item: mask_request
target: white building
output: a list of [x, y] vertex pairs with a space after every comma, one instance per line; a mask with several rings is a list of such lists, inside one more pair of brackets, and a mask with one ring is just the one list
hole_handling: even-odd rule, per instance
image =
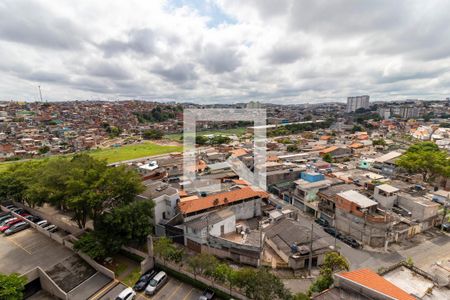
[[347, 105], [346, 112], [348, 113], [353, 112], [360, 108], [363, 108], [368, 109], [369, 107], [369, 100], [370, 96], [368, 95], [361, 95], [363, 96], [359, 96], [349, 97], [347, 99]]

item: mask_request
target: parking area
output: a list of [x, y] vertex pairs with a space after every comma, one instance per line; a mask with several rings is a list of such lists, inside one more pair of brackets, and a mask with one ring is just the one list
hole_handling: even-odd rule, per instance
[[[153, 296], [148, 296], [143, 293], [139, 293], [135, 299], [138, 300], [146, 300], [151, 299], [160, 300], [164, 299], [171, 300], [197, 300], [202, 293], [203, 292], [193, 287], [174, 278], [169, 278], [168, 282]], [[120, 284], [111, 289], [108, 293], [102, 296], [99, 300], [114, 300], [120, 292], [127, 288], [124, 284], [120, 283]]]
[[0, 238], [0, 251], [1, 255], [0, 264], [0, 273], [5, 273], [7, 274], [15, 272], [22, 274], [38, 266], [45, 270], [68, 257], [73, 255], [73, 252], [44, 235], [31, 228], [29, 228], [9, 236], [2, 235]]

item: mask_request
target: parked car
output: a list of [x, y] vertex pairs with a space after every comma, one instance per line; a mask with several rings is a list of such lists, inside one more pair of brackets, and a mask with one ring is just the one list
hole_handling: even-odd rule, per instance
[[211, 289], [207, 289], [205, 290], [204, 290], [202, 294], [199, 298], [199, 300], [212, 300], [214, 297], [215, 293]]
[[30, 216], [32, 217], [28, 219], [34, 223], [36, 223], [42, 220], [42, 218], [38, 216]]
[[11, 221], [17, 219], [17, 218], [11, 215], [10, 217], [9, 215], [9, 217], [5, 219], [0, 222], [0, 226], [2, 226]]
[[27, 214], [30, 214], [25, 210], [20, 208], [17, 208], [10, 210], [15, 213], [20, 215], [25, 214], [29, 215]]
[[320, 218], [319, 218], [315, 220], [316, 223], [323, 227], [327, 227], [329, 226], [329, 222], [327, 220]]
[[342, 241], [353, 248], [360, 248], [361, 246], [361, 244], [357, 241], [351, 237], [347, 236], [343, 236], [341, 239]]
[[30, 225], [26, 222], [22, 221], [22, 222], [17, 223], [13, 225], [5, 231], [5, 235], [11, 235], [18, 232], [23, 230], [29, 227]]
[[49, 225], [45, 227], [44, 228], [44, 229], [52, 233], [57, 231], [58, 229], [59, 228], [55, 225]]
[[447, 232], [450, 232], [450, 223], [446, 223], [442, 225], [442, 229]]
[[133, 288], [134, 290], [139, 292], [145, 290], [151, 279], [156, 275], [157, 271], [155, 270], [151, 270], [142, 275], [136, 283]]
[[335, 229], [337, 228], [331, 227], [325, 227], [324, 230], [326, 232], [334, 237], [335, 236], [336, 238], [340, 238], [341, 236], [341, 234]]
[[124, 290], [116, 297], [116, 299], [114, 300], [130, 300], [135, 298], [136, 297], [136, 293], [132, 288], [128, 288]]
[[12, 214], [8, 213], [6, 214], [1, 216], [0, 219], [0, 224], [6, 220], [11, 218], [13, 217]]
[[48, 221], [46, 220], [43, 220], [36, 222], [36, 226], [37, 225], [41, 227], [45, 227], [49, 225], [50, 225]]
[[8, 229], [13, 225], [18, 223], [22, 221], [21, 219], [15, 218], [7, 222], [2, 226], [0, 228], [0, 232], [4, 232]]
[[168, 279], [167, 274], [163, 271], [161, 271], [155, 275], [150, 281], [145, 290], [145, 294], [149, 295], [153, 295], [166, 283]]

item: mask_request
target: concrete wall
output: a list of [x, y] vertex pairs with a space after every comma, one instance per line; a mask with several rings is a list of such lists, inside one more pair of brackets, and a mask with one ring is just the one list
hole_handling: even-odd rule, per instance
[[113, 280], [115, 279], [115, 275], [114, 272], [103, 266], [99, 264], [93, 260], [88, 256], [85, 254], [81, 252], [78, 252], [78, 255], [84, 260], [92, 267], [99, 272], [112, 279]]
[[392, 208], [397, 199], [397, 194], [392, 193], [388, 196], [387, 196], [380, 194], [380, 191], [378, 187], [375, 187], [374, 192], [374, 199], [379, 203], [381, 207], [386, 208]]
[[412, 213], [411, 217], [416, 220], [423, 221], [433, 217], [438, 214], [439, 204], [433, 202], [425, 199], [418, 201], [414, 201], [407, 197], [403, 197], [399, 194], [398, 200], [399, 206], [400, 206], [408, 210]]
[[374, 223], [364, 222], [364, 219], [355, 216], [350, 213], [345, 212], [341, 210], [336, 210], [335, 226], [339, 231], [349, 235], [358, 240], [373, 247], [383, 247], [384, 245], [385, 237], [388, 226], [388, 223]]
[[236, 228], [236, 219], [235, 215], [232, 215], [227, 218], [217, 223], [210, 226], [210, 230], [209, 234], [215, 236], [220, 236], [221, 234], [221, 226], [224, 226], [224, 234], [231, 233], [229, 232], [234, 232]]
[[69, 299], [68, 294], [66, 293], [61, 289], [59, 287], [40, 267], [37, 267], [22, 275], [27, 278], [27, 282], [30, 282], [39, 278], [42, 290], [46, 291], [47, 292], [55, 297], [59, 299], [63, 299], [64, 300]]
[[39, 210], [34, 209], [17, 202], [14, 202], [14, 205], [21, 208], [25, 209], [28, 211], [33, 215], [35, 215], [47, 220], [51, 223], [57, 226], [63, 230], [75, 235], [80, 235], [83, 231], [83, 230], [77, 227], [70, 224], [65, 223], [55, 216], [49, 215]]

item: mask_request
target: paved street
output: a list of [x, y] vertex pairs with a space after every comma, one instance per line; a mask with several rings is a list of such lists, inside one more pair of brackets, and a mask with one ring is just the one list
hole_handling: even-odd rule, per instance
[[[434, 263], [445, 258], [450, 258], [450, 235], [440, 232], [435, 229], [433, 229], [428, 232], [418, 235], [410, 241], [401, 245], [394, 244], [389, 246], [389, 252], [384, 252], [383, 249], [370, 250], [364, 249], [355, 249], [336, 239], [336, 245], [338, 250], [349, 260], [351, 270], [362, 268], [370, 268], [375, 271], [382, 267], [386, 267], [394, 264], [402, 260], [406, 260], [410, 257], [413, 261], [415, 265], [426, 270]], [[298, 222], [310, 229], [312, 222], [314, 232], [323, 237], [330, 245], [334, 245], [335, 241], [334, 237], [326, 233], [321, 226], [313, 222], [313, 218], [309, 215], [305, 215], [302, 211], [298, 210], [300, 217]], [[272, 195], [271, 200], [284, 207], [287, 203]]]

